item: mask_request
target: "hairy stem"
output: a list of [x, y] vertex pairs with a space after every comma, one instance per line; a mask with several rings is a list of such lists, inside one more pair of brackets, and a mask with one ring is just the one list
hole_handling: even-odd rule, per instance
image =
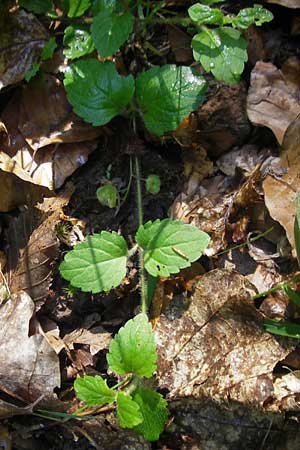
[[[147, 288], [145, 272], [144, 261], [144, 253], [143, 249], [139, 247], [139, 256], [140, 274], [141, 296], [141, 308], [143, 313], [147, 314]], [[137, 198], [138, 220], [138, 224], [140, 227], [143, 223], [143, 211], [142, 198], [141, 181], [139, 161], [138, 157], [136, 155], [135, 160], [135, 164], [136, 186]]]

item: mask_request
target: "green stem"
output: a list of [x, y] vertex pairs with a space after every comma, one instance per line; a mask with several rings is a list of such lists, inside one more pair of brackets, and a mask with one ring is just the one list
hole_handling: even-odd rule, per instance
[[255, 300], [264, 297], [277, 291], [283, 289], [284, 286], [292, 282], [299, 282], [300, 280], [300, 273], [297, 273], [295, 276], [288, 279], [284, 281], [279, 283], [272, 288], [267, 291], [257, 294], [251, 298]]
[[264, 232], [252, 238], [248, 239], [247, 240], [247, 241], [229, 248], [216, 254], [215, 257], [218, 257], [233, 250], [235, 250], [244, 247], [257, 240], [263, 237], [268, 234], [272, 231], [274, 227], [271, 227]]
[[[143, 249], [139, 246], [139, 257], [140, 273], [141, 295], [141, 308], [143, 313], [147, 315], [147, 286], [145, 273], [144, 260], [144, 253]], [[139, 228], [143, 223], [143, 211], [142, 198], [141, 181], [139, 161], [138, 157], [136, 155], [135, 160], [135, 168], [136, 182], [137, 200], [138, 218], [138, 222]]]

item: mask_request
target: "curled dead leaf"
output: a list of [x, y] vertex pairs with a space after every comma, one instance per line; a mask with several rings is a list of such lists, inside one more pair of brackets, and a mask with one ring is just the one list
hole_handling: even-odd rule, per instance
[[47, 398], [53, 398], [53, 389], [60, 386], [60, 370], [58, 357], [43, 337], [39, 335], [29, 336], [29, 323], [34, 311], [34, 304], [29, 295], [24, 292], [20, 292], [11, 297], [5, 304], [1, 306], [0, 325], [0, 389], [15, 398], [21, 400], [27, 404], [35, 401], [43, 396], [44, 400], [44, 405]]
[[300, 148], [299, 144], [300, 136], [300, 113], [293, 122], [289, 126], [285, 134], [282, 145], [282, 165], [284, 169], [280, 175], [271, 171], [264, 181], [263, 186], [265, 197], [265, 203], [269, 211], [272, 218], [280, 223], [285, 230], [289, 241], [293, 248], [295, 247], [294, 238], [294, 223], [296, 203], [296, 192], [300, 190], [300, 180], [299, 176], [300, 168]]
[[297, 116], [300, 112], [300, 106], [299, 102], [300, 92], [300, 60], [294, 56], [288, 60], [283, 66], [281, 70], [277, 69], [273, 64], [260, 61], [255, 65], [251, 75], [251, 83], [248, 94], [247, 105], [247, 111], [249, 119], [254, 125], [266, 126], [272, 130], [281, 145], [285, 132], [290, 124]]
[[16, 218], [12, 220], [7, 233], [7, 240], [9, 244], [7, 275], [12, 293], [17, 293], [21, 290], [26, 291], [36, 303], [44, 301], [49, 293], [49, 287], [52, 281], [53, 262], [58, 255], [59, 243], [56, 233], [55, 227], [59, 220], [62, 209], [68, 202], [73, 190], [73, 186], [69, 185], [59, 196], [46, 199], [34, 208], [25, 209], [23, 213]]

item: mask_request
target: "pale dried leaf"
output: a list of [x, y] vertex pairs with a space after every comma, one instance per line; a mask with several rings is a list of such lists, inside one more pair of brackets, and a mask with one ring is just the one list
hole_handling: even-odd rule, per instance
[[198, 398], [204, 396], [214, 399], [225, 399], [230, 398], [246, 404], [261, 405], [272, 397], [274, 390], [272, 378], [273, 367], [293, 349], [285, 341], [281, 342], [263, 330], [262, 316], [255, 308], [251, 298], [255, 293], [253, 286], [242, 276], [229, 270], [214, 270], [202, 276], [195, 285], [190, 301], [186, 301], [182, 298], [175, 298], [156, 326], [155, 333], [159, 357], [158, 366], [159, 387], [168, 389], [170, 398], [192, 396]]
[[52, 398], [54, 388], [60, 387], [60, 370], [58, 357], [43, 337], [39, 335], [34, 335], [29, 337], [29, 323], [34, 313], [34, 303], [26, 292], [21, 292], [12, 296], [10, 300], [1, 307], [0, 324], [0, 389], [10, 395], [27, 403], [33, 402], [42, 396]]
[[251, 75], [251, 83], [248, 94], [247, 107], [248, 116], [251, 122], [255, 125], [266, 126], [272, 130], [281, 145], [285, 132], [290, 124], [297, 116], [300, 112], [300, 106], [299, 102], [300, 94], [300, 60], [297, 58], [290, 58], [284, 65], [281, 70], [272, 64], [259, 61], [255, 66]]
[[59, 242], [56, 235], [55, 227], [59, 220], [62, 209], [68, 203], [73, 190], [73, 186], [67, 186], [65, 190], [59, 196], [46, 199], [36, 207], [25, 210], [18, 218], [12, 220], [7, 233], [7, 239], [9, 243], [8, 266], [7, 271], [11, 292], [16, 294], [20, 289], [29, 293], [34, 301], [44, 301], [49, 293], [49, 289], [52, 279], [53, 262], [58, 255], [59, 247]]
[[[86, 124], [73, 113], [71, 107], [67, 101], [65, 92], [61, 82], [53, 76], [47, 76], [42, 83], [27, 85], [22, 92], [21, 105], [19, 99], [19, 92], [14, 96], [7, 106], [2, 115], [3, 124], [7, 135], [1, 146], [0, 157], [0, 169], [5, 172], [12, 173], [25, 181], [54, 190], [62, 186], [66, 178], [87, 161], [89, 154], [96, 148], [98, 143], [96, 137], [104, 133], [103, 128], [96, 128]], [[12, 199], [9, 203], [21, 204]]]
[[[0, 184], [1, 188], [0, 195], [0, 212], [7, 212], [21, 205], [27, 204], [25, 205], [32, 206], [43, 199], [43, 197], [51, 195], [49, 190], [45, 187], [41, 186], [37, 186], [31, 183], [25, 181], [12, 173], [5, 172], [0, 169]], [[0, 160], [2, 155], [2, 152], [0, 152]], [[25, 173], [23, 178], [27, 177]]]
[[289, 241], [293, 248], [295, 247], [294, 238], [294, 222], [296, 203], [296, 192], [300, 190], [300, 180], [299, 176], [300, 166], [300, 139], [300, 115], [295, 119], [289, 126], [284, 137], [282, 147], [282, 162], [286, 172], [279, 176], [271, 172], [266, 178], [263, 183], [263, 187], [265, 196], [265, 203], [273, 219], [279, 222], [285, 230]]
[[295, 9], [300, 8], [300, 4], [299, 0], [264, 0], [264, 2], [268, 3], [277, 4], [288, 8]]
[[63, 340], [66, 346], [70, 349], [74, 349], [74, 344], [86, 344], [90, 346], [91, 355], [94, 355], [100, 351], [104, 349], [108, 349], [111, 338], [111, 333], [109, 333], [101, 326], [96, 326], [89, 329], [80, 328], [64, 336]]
[[22, 92], [19, 110], [18, 128], [25, 139], [32, 149], [36, 150], [54, 143], [71, 143], [89, 141], [105, 134], [102, 127], [94, 127], [80, 119], [74, 112], [67, 100], [66, 93], [62, 82], [57, 78], [51, 75], [46, 75], [44, 79], [35, 83], [31, 83], [24, 88]]

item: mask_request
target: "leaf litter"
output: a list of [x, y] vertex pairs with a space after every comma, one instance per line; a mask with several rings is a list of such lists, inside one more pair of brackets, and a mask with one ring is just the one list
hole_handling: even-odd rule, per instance
[[[155, 333], [159, 350], [157, 383], [167, 395], [171, 412], [171, 420], [159, 443], [151, 445], [132, 432], [119, 429], [112, 412], [108, 411], [84, 422], [72, 422], [43, 432], [50, 435], [49, 449], [56, 448], [76, 448], [75, 440], [84, 441], [78, 448], [193, 449], [298, 449], [300, 439], [298, 426], [299, 396], [299, 363], [297, 341], [267, 334], [263, 326], [264, 317], [297, 320], [297, 313], [282, 290], [270, 293], [262, 300], [252, 300], [258, 294], [277, 286], [295, 272], [293, 227], [298, 176], [299, 84], [297, 78], [299, 60], [277, 54], [271, 64], [260, 60], [252, 70], [250, 89], [246, 78], [235, 87], [210, 81], [206, 102], [167, 137], [164, 150], [152, 136], [147, 136], [149, 147], [143, 153], [143, 171], [161, 174], [163, 191], [154, 199], [145, 194], [144, 205], [147, 220], [171, 216], [196, 225], [211, 235], [211, 244], [202, 260], [169, 280], [161, 279], [154, 294]], [[92, 127], [75, 116], [66, 98], [59, 74], [51, 67], [57, 55], [45, 67], [45, 73], [28, 85], [12, 87], [12, 95], [5, 99], [1, 115], [0, 184], [1, 237], [5, 237], [4, 256], [1, 260], [2, 326], [2, 372], [0, 378], [0, 418], [29, 414], [41, 407], [54, 411], [74, 411], [79, 407], [68, 388], [78, 374], [106, 374], [105, 356], [112, 334], [133, 314], [138, 294], [136, 271], [132, 266], [123, 285], [107, 294], [89, 296], [64, 285], [57, 274], [58, 261], [71, 240], [57, 235], [57, 224], [68, 224], [71, 228], [83, 218], [88, 231], [126, 229], [130, 240], [135, 227], [135, 213], [121, 208], [117, 216], [96, 203], [96, 188], [112, 161], [112, 175], [126, 183], [128, 137], [122, 120], [108, 127]], [[17, 30], [10, 29], [10, 52], [18, 61], [13, 70], [4, 53], [6, 64], [0, 75], [0, 83], [11, 86], [20, 81], [29, 67], [36, 62], [49, 34], [31, 13], [13, 15]], [[28, 435], [20, 445], [20, 423], [15, 417], [8, 423], [20, 448], [25, 448], [29, 441], [39, 448], [41, 441], [39, 434], [31, 430], [32, 418], [26, 416]], [[186, 36], [175, 34], [173, 28], [169, 32], [171, 49], [176, 60], [189, 62], [190, 49], [179, 52], [187, 41]], [[41, 36], [37, 43], [31, 43], [32, 36], [29, 32], [28, 47], [14, 48], [14, 41], [21, 28], [28, 33], [28, 23]], [[262, 33], [259, 37], [263, 50], [253, 55], [252, 66], [258, 55], [270, 55], [271, 44], [268, 35]], [[54, 191], [64, 186], [67, 177], [83, 164], [82, 171], [72, 177], [77, 193], [72, 195], [73, 187], [61, 189], [54, 198]], [[271, 2], [294, 8], [293, 1], [275, 0]], [[107, 140], [109, 152], [94, 151]], [[8, 300], [4, 280], [13, 294]], [[281, 163], [276, 140], [282, 144]], [[128, 205], [134, 202], [134, 194], [129, 194]], [[269, 127], [273, 134], [256, 125]], [[299, 287], [296, 282], [290, 286], [295, 290]], [[82, 240], [82, 230], [75, 239]], [[169, 145], [171, 135], [176, 144]], [[59, 440], [64, 435], [65, 447]], [[293, 417], [286, 421], [284, 413]], [[66, 405], [61, 401], [74, 399]]]

